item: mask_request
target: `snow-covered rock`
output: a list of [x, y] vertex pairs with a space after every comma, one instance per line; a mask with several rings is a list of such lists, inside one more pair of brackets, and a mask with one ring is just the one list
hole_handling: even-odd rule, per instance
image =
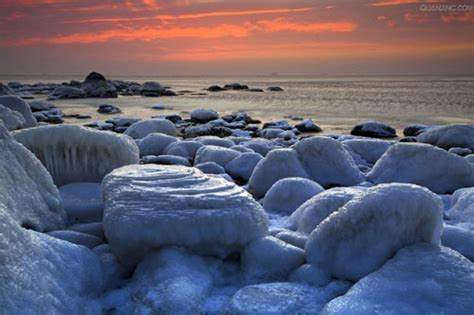
[[20, 113], [16, 111], [6, 107], [0, 104], [0, 119], [4, 124], [8, 131], [9, 130], [15, 130], [20, 129], [24, 127], [26, 123], [24, 118]]
[[195, 164], [198, 164], [208, 162], [214, 162], [222, 166], [224, 166], [231, 161], [240, 155], [240, 152], [227, 148], [211, 145], [205, 145], [199, 149], [196, 153], [195, 160]]
[[117, 91], [114, 85], [108, 81], [106, 79], [102, 74], [95, 72], [91, 72], [86, 78], [82, 84], [81, 89], [86, 93], [87, 97], [110, 98], [115, 98], [118, 96]]
[[206, 123], [219, 118], [219, 116], [217, 112], [213, 110], [207, 109], [200, 108], [193, 110], [190, 115], [190, 117], [193, 122], [200, 123]]
[[242, 267], [248, 278], [254, 281], [257, 279], [274, 280], [278, 280], [285, 279], [291, 271], [302, 265], [305, 261], [305, 253], [302, 249], [284, 242], [277, 238], [272, 236], [269, 236], [257, 239], [251, 242], [246, 246], [241, 255]]
[[362, 190], [350, 187], [337, 187], [325, 191], [318, 194], [305, 202], [290, 216], [289, 220], [292, 228], [303, 233], [309, 234], [325, 219], [344, 205], [353, 198], [361, 194]]
[[235, 145], [235, 144], [232, 140], [224, 138], [220, 138], [216, 136], [203, 136], [193, 139], [203, 144], [204, 145], [210, 145], [222, 147], [229, 148]]
[[145, 156], [141, 159], [141, 163], [144, 164], [155, 164], [170, 165], [174, 165], [191, 166], [191, 164], [188, 159], [187, 159], [183, 157], [172, 155], [162, 155], [158, 156]]
[[473, 226], [468, 225], [464, 224], [459, 224], [453, 225], [445, 224], [443, 230], [441, 241], [443, 245], [450, 248], [455, 250], [473, 262], [474, 262], [474, 230]]
[[147, 120], [143, 120], [135, 123], [128, 127], [125, 134], [135, 139], [141, 139], [152, 133], [160, 133], [175, 137], [176, 135], [176, 129], [173, 123], [168, 120], [164, 119], [149, 119]]
[[54, 231], [47, 233], [48, 235], [77, 245], [81, 245], [91, 249], [99, 245], [103, 244], [103, 241], [99, 238], [95, 236], [88, 234], [80, 232], [68, 230], [57, 230], [59, 231]]
[[453, 147], [458, 147], [467, 148], [474, 152], [474, 125], [469, 125], [450, 125], [442, 126], [431, 128], [417, 136], [416, 138], [418, 142], [426, 143], [434, 145], [440, 147], [444, 149], [449, 149]]
[[235, 179], [239, 180], [243, 182], [247, 182], [252, 174], [252, 173], [259, 161], [263, 158], [260, 154], [252, 152], [243, 153], [234, 159], [230, 161], [225, 165], [225, 169], [227, 173]]
[[267, 217], [262, 207], [244, 190], [220, 177], [207, 175], [196, 169], [177, 166], [136, 165], [118, 168], [104, 178], [103, 185], [103, 193], [105, 202], [104, 225], [105, 233], [114, 252], [124, 263], [131, 264], [135, 263], [152, 248], [169, 245], [178, 245], [213, 254], [224, 255], [241, 248], [251, 241], [267, 233]]
[[215, 162], [211, 162], [213, 161], [209, 162], [206, 162], [195, 165], [193, 166], [195, 167], [202, 171], [203, 173], [210, 174], [225, 174], [225, 169], [220, 165]]
[[357, 124], [353, 127], [351, 131], [352, 135], [369, 137], [378, 138], [392, 138], [397, 137], [396, 130], [392, 127], [382, 123], [374, 121], [368, 121]]
[[460, 156], [464, 156], [462, 157], [472, 154], [472, 152], [469, 148], [453, 147], [449, 149], [448, 152], [459, 155]]
[[395, 143], [391, 141], [371, 139], [353, 139], [351, 140], [347, 140], [342, 142], [343, 146], [351, 155], [355, 161], [359, 158], [370, 164], [375, 164], [378, 159], [383, 155], [390, 146]]
[[35, 127], [37, 124], [35, 117], [33, 115], [31, 110], [29, 106], [25, 101], [20, 98], [16, 96], [12, 96], [6, 95], [8, 96], [0, 96], [0, 104], [7, 108], [20, 113], [23, 117], [25, 122], [24, 127], [26, 128]]
[[447, 213], [449, 223], [453, 222], [458, 223], [466, 223], [472, 226], [472, 230], [474, 231], [474, 187], [470, 187], [457, 190], [453, 193], [451, 201], [451, 206]]
[[279, 232], [274, 236], [277, 238], [291, 245], [304, 249], [308, 238], [308, 235], [301, 233], [285, 229], [285, 230]]
[[166, 148], [163, 153], [169, 155], [181, 156], [190, 160], [194, 160], [197, 150], [204, 145], [196, 141], [177, 141], [179, 142], [174, 142], [168, 145]]
[[472, 165], [465, 159], [459, 156], [449, 153], [442, 149], [427, 144], [411, 143], [397, 143], [389, 148], [377, 162], [372, 169], [367, 175], [367, 179], [375, 184], [393, 182], [412, 183], [427, 187], [434, 192], [440, 194], [447, 193], [451, 193], [457, 189], [474, 185], [474, 171]]
[[345, 295], [335, 299], [325, 306], [322, 314], [351, 314], [358, 315], [386, 313], [413, 314], [472, 314], [474, 307], [474, 297], [471, 292], [474, 287], [474, 264], [456, 252], [450, 249], [429, 244], [420, 243], [402, 249], [380, 269], [370, 274], [355, 284]]
[[307, 259], [309, 263], [337, 278], [352, 280], [356, 281], [381, 267], [400, 248], [419, 242], [425, 242], [439, 244], [442, 226], [442, 217], [443, 205], [440, 198], [425, 188], [408, 184], [388, 184], [377, 186], [367, 189], [365, 193], [354, 198], [333, 214], [321, 222], [311, 233], [305, 248]]
[[296, 177], [287, 178], [281, 179], [274, 184], [272, 186], [265, 195], [263, 203], [264, 208], [268, 211], [278, 212], [289, 216], [292, 213], [302, 204], [307, 200], [320, 193], [325, 190], [319, 184], [309, 179]]
[[63, 205], [68, 217], [69, 224], [96, 222], [102, 221], [104, 205], [103, 203], [100, 183], [82, 182], [72, 183], [65, 185], [59, 187], [59, 191]]
[[63, 85], [56, 87], [48, 96], [48, 100], [68, 99], [72, 99], [83, 98], [87, 97], [86, 93], [82, 89], [68, 86], [64, 86]]
[[152, 133], [141, 139], [137, 141], [140, 152], [140, 156], [155, 155], [157, 156], [163, 154], [167, 146], [171, 143], [178, 141], [177, 138], [160, 133]]
[[38, 157], [51, 175], [56, 185], [61, 185], [74, 182], [100, 182], [105, 175], [114, 169], [125, 165], [138, 163], [139, 159], [138, 148], [132, 139], [126, 136], [108, 132], [98, 131], [74, 125], [56, 125], [25, 129], [13, 132], [14, 137]]

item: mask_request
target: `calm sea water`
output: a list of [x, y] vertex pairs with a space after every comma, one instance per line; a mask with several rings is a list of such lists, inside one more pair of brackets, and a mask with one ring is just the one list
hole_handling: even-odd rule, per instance
[[[474, 77], [316, 77], [288, 77], [284, 76], [248, 77], [134, 77], [115, 76], [110, 79], [132, 80], [141, 83], [145, 81], [158, 81], [175, 91], [190, 90], [201, 93], [204, 88], [214, 84], [222, 85], [235, 82], [246, 84], [253, 88], [265, 88], [269, 86], [281, 86], [285, 92], [217, 92], [199, 96], [187, 95], [154, 99], [139, 97], [121, 97], [116, 100], [106, 100], [121, 107], [127, 115], [139, 116], [145, 118], [157, 113], [150, 109], [151, 105], [159, 103], [172, 106], [174, 112], [188, 111], [198, 107], [212, 108], [222, 113], [241, 111], [247, 111], [263, 120], [281, 118], [289, 115], [313, 118], [316, 122], [333, 130], [345, 130], [355, 123], [362, 120], [373, 119], [391, 124], [399, 129], [410, 123], [444, 124], [449, 123], [474, 123]], [[72, 80], [83, 80], [85, 77], [71, 76], [2, 76], [0, 82], [18, 81], [24, 83], [51, 82], [60, 82]], [[83, 100], [59, 101], [58, 105], [72, 110], [86, 112], [95, 115], [95, 104], [104, 103], [104, 100]]]

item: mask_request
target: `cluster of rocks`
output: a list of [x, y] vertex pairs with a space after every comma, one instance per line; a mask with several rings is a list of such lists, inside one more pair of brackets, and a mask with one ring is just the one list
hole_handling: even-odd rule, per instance
[[[238, 91], [259, 92], [264, 92], [264, 90], [260, 88], [249, 88], [249, 86], [238, 83], [233, 83], [231, 84], [225, 84], [223, 87], [219, 85], [215, 85], [209, 86], [206, 90], [210, 92], [232, 91]], [[275, 92], [282, 92], [283, 90], [281, 87], [277, 86], [272, 86], [267, 88], [268, 91]]]

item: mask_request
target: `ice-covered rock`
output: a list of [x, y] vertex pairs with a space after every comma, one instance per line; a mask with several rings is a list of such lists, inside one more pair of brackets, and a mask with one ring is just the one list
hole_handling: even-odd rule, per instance
[[11, 109], [13, 111], [19, 112], [23, 117], [25, 122], [24, 127], [27, 128], [33, 127], [37, 125], [36, 119], [35, 119], [29, 106], [25, 101], [20, 98], [16, 96], [12, 96], [6, 95], [8, 96], [0, 96], [0, 104], [7, 108]]
[[183, 157], [172, 155], [162, 155], [158, 156], [145, 156], [141, 159], [141, 163], [144, 164], [153, 164], [170, 165], [174, 165], [191, 166], [191, 164], [188, 159], [187, 159]]
[[215, 162], [211, 162], [206, 162], [199, 164], [193, 166], [197, 168], [200, 170], [204, 173], [209, 174], [225, 174], [225, 169], [220, 165]]
[[200, 108], [193, 110], [190, 115], [190, 117], [193, 122], [200, 123], [206, 123], [219, 118], [219, 116], [217, 112], [213, 110], [207, 109]]
[[376, 314], [380, 313], [421, 314], [472, 314], [474, 307], [474, 297], [471, 292], [474, 287], [474, 264], [456, 252], [450, 249], [429, 244], [420, 243], [400, 250], [395, 257], [390, 260], [380, 269], [370, 274], [358, 282], [344, 295], [333, 300], [325, 306], [322, 314]]
[[314, 123], [312, 119], [306, 119], [295, 125], [295, 128], [299, 130], [301, 132], [321, 132], [322, 130], [321, 128]]
[[243, 153], [237, 157], [228, 162], [225, 166], [226, 172], [235, 179], [239, 180], [246, 183], [249, 179], [253, 171], [258, 163], [263, 157], [257, 153], [250, 152], [248, 153]]
[[100, 183], [82, 182], [72, 183], [65, 185], [59, 187], [59, 191], [63, 205], [68, 217], [69, 224], [82, 223], [97, 222], [102, 221], [104, 205], [103, 203]]
[[291, 245], [304, 249], [308, 238], [308, 235], [301, 233], [285, 229], [285, 230], [279, 232], [274, 236], [277, 238]]
[[337, 187], [325, 191], [318, 194], [305, 202], [290, 216], [289, 220], [292, 228], [303, 233], [309, 234], [325, 219], [344, 205], [353, 198], [361, 194], [362, 190], [350, 187]]
[[48, 233], [48, 235], [77, 245], [81, 245], [91, 249], [99, 245], [103, 244], [103, 241], [99, 238], [95, 236], [88, 234], [80, 232], [67, 230], [59, 230], [57, 231], [53, 231]]
[[302, 265], [305, 261], [305, 253], [302, 249], [284, 242], [277, 238], [272, 236], [269, 236], [257, 239], [251, 242], [246, 246], [241, 255], [242, 267], [247, 276], [254, 281], [257, 279], [274, 280], [278, 280], [285, 279], [291, 271]]
[[195, 160], [195, 164], [198, 164], [208, 162], [214, 162], [222, 166], [224, 166], [231, 161], [239, 156], [240, 152], [227, 148], [211, 145], [205, 145], [199, 149], [196, 153]]
[[164, 151], [163, 153], [169, 155], [173, 155], [180, 156], [186, 158], [190, 160], [194, 160], [197, 150], [204, 145], [196, 141], [177, 141], [179, 142], [174, 142], [168, 145]]
[[249, 190], [258, 197], [263, 197], [273, 184], [282, 178], [293, 177], [309, 178], [307, 172], [298, 159], [298, 155], [294, 149], [277, 149], [276, 150], [270, 151], [265, 158], [258, 162], [249, 180]]
[[452, 205], [446, 214], [447, 214], [449, 220], [448, 222], [462, 223], [466, 223], [472, 226], [472, 230], [474, 231], [474, 187], [470, 187], [457, 190], [453, 193], [451, 201], [451, 205]]
[[427, 187], [434, 192], [440, 194], [447, 193], [451, 193], [457, 189], [474, 185], [474, 171], [472, 165], [465, 159], [459, 156], [449, 153], [442, 149], [427, 144], [409, 143], [397, 143], [389, 148], [377, 162], [372, 169], [367, 175], [367, 179], [375, 184], [393, 182], [412, 183]]
[[241, 248], [251, 241], [267, 233], [267, 218], [263, 209], [247, 192], [235, 185], [219, 177], [207, 175], [196, 169], [176, 166], [136, 165], [119, 168], [107, 175], [103, 182], [103, 191], [105, 203], [104, 225], [105, 233], [114, 252], [124, 263], [131, 264], [135, 263], [152, 248], [169, 245], [179, 245], [212, 254], [224, 255]]
[[178, 141], [178, 139], [172, 136], [160, 133], [152, 133], [141, 139], [137, 141], [140, 152], [140, 156], [155, 155], [157, 156], [163, 154], [168, 145], [171, 143]]
[[445, 224], [443, 230], [441, 241], [444, 246], [451, 248], [455, 250], [473, 262], [474, 262], [474, 228], [468, 224], [459, 224], [453, 225]]
[[24, 127], [26, 123], [24, 118], [20, 113], [16, 111], [6, 107], [0, 104], [0, 119], [4, 124], [8, 131], [9, 130], [15, 130], [20, 129]]
[[281, 179], [274, 184], [272, 186], [265, 195], [263, 203], [264, 208], [268, 211], [278, 212], [289, 216], [292, 213], [302, 204], [307, 200], [320, 193], [325, 190], [319, 184], [309, 179], [296, 177], [287, 178]]
[[78, 232], [86, 234], [92, 235], [104, 241], [106, 240], [105, 237], [103, 230], [103, 225], [101, 221], [99, 222], [83, 223], [79, 223], [69, 226], [68, 226], [67, 230], [75, 231]]
[[91, 72], [86, 78], [82, 84], [81, 89], [86, 93], [87, 97], [110, 98], [115, 98], [118, 96], [117, 91], [114, 85], [108, 81], [106, 79], [102, 74], [95, 72]]
[[72, 99], [83, 98], [87, 97], [86, 93], [82, 89], [68, 86], [64, 86], [63, 85], [56, 87], [48, 96], [48, 100], [68, 99]]
[[440, 147], [444, 149], [449, 149], [453, 147], [458, 147], [467, 148], [474, 152], [474, 125], [469, 125], [450, 125], [442, 126], [431, 128], [417, 136], [416, 138], [418, 142], [426, 143], [434, 145]]
[[396, 130], [392, 127], [382, 123], [374, 121], [368, 121], [357, 124], [353, 127], [351, 131], [352, 135], [369, 137], [378, 138], [392, 138], [397, 137]]
[[350, 153], [354, 160], [356, 160], [359, 158], [370, 164], [375, 164], [378, 159], [383, 155], [390, 146], [395, 143], [391, 141], [371, 139], [353, 139], [351, 140], [347, 140], [342, 142], [344, 148]]
[[4, 84], [0, 82], [0, 96], [9, 95], [15, 95], [15, 93], [9, 86]]
[[472, 154], [472, 152], [469, 148], [453, 147], [449, 149], [448, 152], [459, 155], [460, 156], [464, 156], [462, 157]]
[[125, 165], [138, 163], [139, 159], [138, 148], [132, 139], [126, 136], [108, 132], [98, 131], [74, 125], [56, 125], [25, 129], [13, 132], [15, 139], [24, 145], [39, 158], [51, 175], [56, 185], [61, 185], [74, 182], [100, 182], [105, 175], [114, 169]]
[[400, 248], [419, 242], [439, 244], [442, 226], [442, 218], [443, 206], [440, 198], [425, 188], [408, 184], [386, 184], [369, 188], [362, 194], [354, 198], [337, 211], [321, 222], [310, 235], [305, 250], [308, 262], [337, 278], [352, 280], [356, 281], [379, 268]]
[[203, 144], [204, 145], [210, 145], [222, 147], [227, 148], [229, 148], [235, 145], [235, 144], [232, 140], [223, 138], [220, 138], [216, 136], [203, 136], [193, 139], [196, 141]]
[[152, 133], [160, 133], [175, 137], [176, 135], [176, 129], [173, 123], [168, 120], [164, 119], [149, 119], [147, 120], [143, 120], [135, 123], [128, 127], [125, 134], [135, 139], [141, 139]]
[[314, 286], [319, 287], [327, 284], [331, 281], [331, 277], [326, 273], [320, 269], [317, 268], [309, 264], [304, 264], [296, 269], [290, 274], [289, 279], [294, 282], [305, 283]]

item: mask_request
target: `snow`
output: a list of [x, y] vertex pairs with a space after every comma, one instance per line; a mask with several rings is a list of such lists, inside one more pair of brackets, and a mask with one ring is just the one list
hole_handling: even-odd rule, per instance
[[425, 188], [408, 184], [385, 184], [370, 188], [364, 193], [354, 198], [337, 211], [321, 222], [310, 235], [305, 250], [308, 262], [337, 278], [355, 281], [378, 269], [400, 248], [419, 242], [425, 242], [439, 244], [442, 226], [443, 205], [440, 198]]
[[396, 182], [417, 184], [428, 188], [437, 194], [450, 193], [461, 187], [474, 186], [474, 169], [470, 163], [464, 158], [427, 144], [411, 143], [397, 143], [389, 148], [381, 158], [377, 162], [372, 169], [367, 175], [367, 179], [372, 182], [377, 184], [382, 183]]
[[289, 219], [290, 224], [293, 229], [306, 234], [310, 234], [323, 220], [343, 206], [349, 201], [362, 193], [362, 190], [350, 187], [336, 187], [320, 193], [303, 203], [300, 207], [293, 212]]
[[138, 146], [140, 151], [140, 155], [141, 157], [149, 155], [153, 155], [157, 156], [163, 154], [167, 146], [171, 143], [178, 141], [177, 138], [160, 133], [151, 133], [142, 139], [137, 141]]
[[199, 164], [207, 162], [215, 162], [221, 166], [225, 166], [229, 162], [238, 157], [241, 153], [237, 151], [227, 148], [211, 145], [205, 145], [199, 149], [196, 153], [195, 160], [195, 164]]
[[257, 164], [249, 180], [249, 189], [256, 197], [263, 197], [273, 184], [282, 178], [293, 177], [299, 177], [308, 178], [308, 174], [298, 159], [296, 151], [289, 149], [276, 149], [269, 152], [266, 157]]
[[232, 178], [246, 182], [248, 181], [257, 164], [263, 158], [260, 154], [252, 152], [243, 153], [234, 159], [228, 162], [225, 166], [226, 171]]
[[24, 127], [26, 123], [24, 118], [20, 113], [16, 111], [6, 107], [0, 104], [0, 119], [8, 130], [13, 130], [20, 129]]
[[156, 118], [156, 119], [141, 120], [131, 125], [125, 132], [125, 134], [135, 139], [140, 139], [144, 138], [148, 135], [154, 133], [160, 133], [171, 136], [176, 137], [176, 129], [173, 123], [168, 120], [164, 119], [160, 119]]
[[428, 129], [416, 137], [417, 141], [419, 142], [431, 144], [437, 146], [441, 148], [448, 149], [455, 147], [467, 148], [474, 152], [474, 125], [448, 125], [444, 126], [440, 126]]
[[56, 185], [62, 185], [75, 182], [100, 182], [105, 175], [114, 169], [124, 165], [138, 163], [138, 148], [130, 137], [109, 132], [99, 131], [74, 125], [56, 125], [25, 129], [13, 132], [15, 139], [24, 145], [38, 157], [51, 175]]
[[360, 315], [380, 313], [393, 314], [472, 314], [474, 310], [474, 297], [472, 293], [474, 286], [474, 265], [456, 252], [447, 248], [424, 243], [421, 243], [402, 249], [380, 269], [357, 282], [345, 295], [331, 301], [324, 309], [322, 314], [326, 315], [333, 314], [349, 314]]
[[197, 169], [178, 166], [132, 165], [117, 169], [105, 177], [102, 185], [105, 203], [104, 220], [104, 231], [115, 254], [126, 264], [134, 264], [152, 248], [168, 245], [179, 245], [212, 254], [224, 256], [243, 247], [250, 241], [267, 234], [267, 217], [262, 207], [243, 189], [217, 176], [206, 175]]
[[248, 278], [255, 282], [257, 279], [264, 280], [281, 280], [285, 279], [291, 271], [305, 263], [305, 254], [302, 249], [284, 242], [277, 238], [272, 236], [257, 239], [251, 242], [246, 246], [241, 255], [242, 267]]
[[193, 122], [202, 123], [206, 123], [208, 122], [219, 118], [219, 116], [217, 112], [213, 110], [207, 109], [199, 108], [194, 110], [190, 113], [190, 117]]
[[309, 179], [296, 177], [290, 177], [288, 178], [280, 179], [268, 190], [263, 201], [263, 206], [266, 211], [271, 211], [289, 215], [295, 211], [299, 206], [312, 197], [324, 191], [324, 189], [317, 183]]
[[35, 127], [37, 124], [36, 120], [33, 115], [30, 106], [23, 100], [19, 97], [11, 95], [6, 95], [4, 96], [0, 96], [0, 104], [7, 108], [20, 113], [23, 116], [25, 124], [24, 125], [25, 128]]
[[284, 229], [286, 230], [281, 231], [275, 235], [275, 237], [289, 244], [300, 248], [303, 249], [305, 248], [305, 245], [308, 239], [308, 236], [302, 233], [297, 232], [288, 230]]
[[65, 185], [59, 187], [59, 191], [63, 205], [68, 217], [69, 224], [80, 223], [86, 223], [102, 221], [104, 205], [103, 203], [100, 183], [81, 182], [77, 183], [73, 183]]

